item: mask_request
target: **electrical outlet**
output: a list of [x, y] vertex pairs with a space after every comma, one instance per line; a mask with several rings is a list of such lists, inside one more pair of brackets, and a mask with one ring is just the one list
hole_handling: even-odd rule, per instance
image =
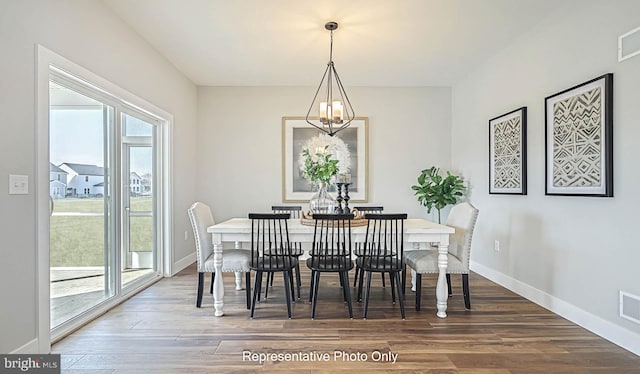
[[628, 292], [620, 291], [620, 298], [619, 296], [620, 303], [619, 310], [620, 316], [624, 318], [634, 322], [640, 324], [640, 296], [634, 295]]
[[500, 242], [499, 240], [495, 240], [494, 243], [494, 251], [499, 252], [500, 250]]
[[188, 231], [185, 231], [184, 234], [184, 240], [187, 241], [188, 239]]

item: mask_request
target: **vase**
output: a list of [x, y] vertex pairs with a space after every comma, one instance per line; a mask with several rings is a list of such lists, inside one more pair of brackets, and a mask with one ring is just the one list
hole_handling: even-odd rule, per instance
[[322, 182], [318, 185], [318, 189], [315, 193], [310, 200], [310, 208], [313, 214], [330, 214], [334, 213], [336, 202], [334, 198], [327, 192], [327, 183]]

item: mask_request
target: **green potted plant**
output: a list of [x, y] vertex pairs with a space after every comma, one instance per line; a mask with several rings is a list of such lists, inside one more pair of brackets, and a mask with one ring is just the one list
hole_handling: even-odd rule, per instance
[[455, 204], [462, 195], [465, 188], [461, 177], [451, 174], [448, 170], [446, 177], [439, 176], [439, 169], [434, 166], [430, 168], [422, 170], [418, 180], [418, 184], [412, 186], [419, 203], [427, 208], [427, 212], [429, 215], [434, 207], [438, 212], [438, 223], [441, 223], [441, 210], [451, 204]]
[[315, 157], [311, 156], [309, 149], [303, 149], [302, 154], [304, 158], [304, 164], [303, 177], [313, 184], [329, 183], [332, 177], [338, 173], [338, 160], [332, 159], [332, 155], [327, 152], [329, 146], [327, 144], [322, 152], [316, 152]]

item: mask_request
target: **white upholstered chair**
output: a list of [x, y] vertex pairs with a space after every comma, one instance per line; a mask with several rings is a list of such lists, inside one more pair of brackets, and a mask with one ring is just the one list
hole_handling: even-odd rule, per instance
[[[212, 273], [212, 285], [215, 277], [213, 245], [210, 233], [207, 233], [207, 228], [215, 224], [210, 207], [201, 202], [195, 202], [188, 210], [189, 217], [193, 228], [196, 247], [198, 278], [198, 284], [196, 306], [201, 307], [204, 283], [204, 277], [205, 273]], [[246, 284], [250, 286], [250, 251], [245, 249], [224, 249], [222, 272], [246, 273]], [[247, 292], [247, 309], [250, 309], [250, 287], [246, 287]]]
[[[462, 280], [464, 300], [466, 309], [470, 309], [470, 302], [468, 276], [469, 272], [470, 253], [473, 234], [479, 211], [474, 206], [467, 202], [463, 202], [456, 205], [452, 208], [447, 220], [446, 225], [455, 228], [455, 233], [451, 236], [448, 251], [448, 256], [447, 279], [449, 296], [452, 294], [451, 287], [450, 274], [462, 274]], [[415, 251], [405, 252], [405, 264], [416, 272], [416, 310], [420, 310], [421, 288], [421, 275], [431, 273], [439, 273], [438, 264], [438, 254], [437, 250], [417, 250]]]

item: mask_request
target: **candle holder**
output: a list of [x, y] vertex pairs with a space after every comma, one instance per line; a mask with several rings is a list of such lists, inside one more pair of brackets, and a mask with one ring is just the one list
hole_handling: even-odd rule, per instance
[[341, 195], [343, 183], [339, 182], [336, 182], [337, 191], [337, 195], [336, 200], [337, 204], [335, 208], [335, 212], [336, 214], [340, 214], [344, 213], [342, 206], [343, 197]]
[[344, 202], [344, 206], [342, 210], [345, 213], [350, 213], [350, 210], [348, 206], [348, 201], [350, 200], [349, 193], [349, 185], [350, 187], [351, 183], [343, 183], [344, 189], [344, 197], [342, 197], [342, 199]]

